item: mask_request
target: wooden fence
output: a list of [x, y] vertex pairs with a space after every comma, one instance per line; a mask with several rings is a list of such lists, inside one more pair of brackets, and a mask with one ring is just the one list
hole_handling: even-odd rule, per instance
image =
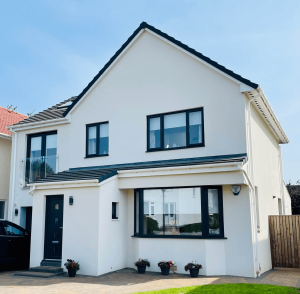
[[272, 267], [300, 268], [300, 215], [288, 216], [277, 216], [269, 216], [270, 241], [271, 245]]

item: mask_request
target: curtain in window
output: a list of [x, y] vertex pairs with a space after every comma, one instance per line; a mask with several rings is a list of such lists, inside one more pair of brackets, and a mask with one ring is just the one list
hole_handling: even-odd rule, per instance
[[150, 121], [150, 148], [160, 148], [160, 117], [155, 117], [157, 118], [151, 118]]
[[202, 143], [202, 112], [200, 111], [196, 111], [198, 112], [190, 112], [189, 115], [189, 120], [190, 144], [197, 144]]
[[166, 115], [164, 117], [164, 148], [171, 148], [182, 147], [186, 146], [186, 113], [184, 112], [185, 113], [181, 113]]
[[95, 126], [91, 127], [89, 127], [88, 130], [88, 154], [96, 154], [96, 131], [97, 127]]
[[103, 123], [105, 124], [100, 124], [99, 132], [100, 132], [99, 136], [100, 144], [99, 143], [100, 149], [100, 155], [103, 155], [108, 154], [109, 146], [109, 128], [108, 123]]

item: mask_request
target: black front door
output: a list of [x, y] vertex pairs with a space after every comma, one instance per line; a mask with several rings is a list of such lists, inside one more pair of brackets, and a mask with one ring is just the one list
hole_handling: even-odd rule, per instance
[[57, 196], [46, 196], [46, 213], [45, 236], [45, 246], [44, 259], [61, 259], [62, 253], [62, 247], [63, 215], [63, 195]]

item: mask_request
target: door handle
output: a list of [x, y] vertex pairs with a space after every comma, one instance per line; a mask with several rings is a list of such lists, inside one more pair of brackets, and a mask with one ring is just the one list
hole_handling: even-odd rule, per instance
[[61, 229], [63, 229], [63, 227], [58, 227]]
[[60, 242], [58, 241], [52, 241], [52, 243], [58, 244]]

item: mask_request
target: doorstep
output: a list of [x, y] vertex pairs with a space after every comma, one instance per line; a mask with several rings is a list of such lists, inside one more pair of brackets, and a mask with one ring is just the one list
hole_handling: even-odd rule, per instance
[[24, 271], [20, 271], [14, 274], [16, 276], [38, 277], [44, 278], [48, 278], [65, 274], [65, 273], [61, 267], [47, 266], [41, 266], [37, 267], [29, 268], [28, 270]]

